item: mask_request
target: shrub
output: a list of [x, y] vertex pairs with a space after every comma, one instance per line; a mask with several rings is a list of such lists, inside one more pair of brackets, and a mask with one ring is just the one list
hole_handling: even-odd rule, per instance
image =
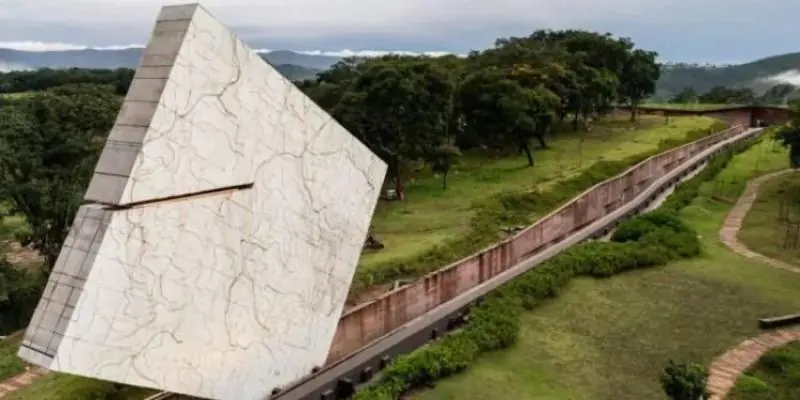
[[39, 300], [42, 291], [47, 279], [40, 274], [30, 273], [13, 267], [4, 257], [0, 256], [0, 272], [4, 277], [6, 289], [5, 297], [0, 298], [0, 334], [8, 334], [26, 326]]
[[764, 399], [770, 399], [774, 398], [774, 390], [765, 382], [755, 377], [745, 374], [739, 378], [735, 387], [731, 393], [731, 397], [735, 398], [739, 396], [747, 396], [747, 398]]
[[664, 391], [671, 400], [696, 400], [709, 398], [709, 394], [706, 390], [706, 385], [708, 377], [708, 373], [704, 367], [696, 364], [677, 363], [671, 359], [668, 364], [664, 369], [661, 376], [661, 384]]
[[629, 270], [663, 265], [679, 257], [690, 257], [700, 253], [700, 244], [696, 232], [677, 216], [677, 209], [659, 210], [636, 217], [622, 223], [618, 229], [629, 233], [632, 240], [606, 242], [587, 242], [571, 247], [487, 295], [484, 301], [472, 308], [469, 325], [411, 353], [398, 357], [395, 362], [385, 368], [374, 382], [356, 394], [355, 400], [384, 400], [395, 399], [412, 389], [427, 386], [437, 380], [457, 373], [465, 369], [481, 354], [513, 345], [519, 336], [521, 313], [526, 309], [531, 309], [546, 299], [554, 297], [575, 276], [607, 277]]
[[548, 213], [580, 193], [597, 184], [618, 174], [649, 157], [664, 151], [727, 129], [727, 125], [719, 121], [709, 128], [690, 130], [683, 139], [662, 140], [656, 150], [634, 155], [620, 161], [598, 161], [580, 173], [564, 180], [544, 191], [536, 190], [517, 192], [504, 192], [478, 202], [472, 205], [477, 212], [470, 222], [470, 229], [463, 236], [454, 238], [434, 247], [430, 250], [404, 259], [394, 259], [365, 268], [361, 266], [357, 269], [351, 288], [351, 293], [358, 293], [373, 285], [386, 283], [410, 276], [420, 276], [476, 252], [501, 238], [500, 226], [531, 224], [535, 217]]

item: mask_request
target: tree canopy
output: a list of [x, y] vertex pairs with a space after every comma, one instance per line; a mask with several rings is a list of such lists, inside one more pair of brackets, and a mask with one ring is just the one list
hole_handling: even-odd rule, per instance
[[631, 39], [579, 30], [539, 30], [526, 37], [500, 38], [491, 48], [470, 53], [467, 57], [440, 57], [388, 56], [366, 59], [346, 58], [312, 80], [299, 83], [299, 87], [388, 163], [390, 177], [402, 199], [402, 165], [419, 159], [438, 169], [453, 162], [458, 151], [444, 151], [455, 146], [463, 150], [473, 147], [513, 148], [526, 154], [529, 166], [536, 164], [530, 141], [535, 139], [541, 148], [547, 148], [546, 136], [551, 135], [554, 121], [563, 121], [571, 115], [574, 128], [610, 111], [615, 103], [625, 102], [633, 106], [632, 119], [636, 118], [635, 107], [652, 94], [661, 71], [654, 52], [636, 48]]

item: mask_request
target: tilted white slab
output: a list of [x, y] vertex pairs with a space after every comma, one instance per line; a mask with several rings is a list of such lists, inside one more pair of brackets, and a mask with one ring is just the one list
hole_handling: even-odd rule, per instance
[[213, 399], [264, 399], [273, 390], [310, 373], [312, 368], [323, 364], [332, 341], [386, 170], [385, 164], [198, 5], [164, 7], [85, 196], [91, 204], [81, 207], [28, 329], [19, 356], [52, 370]]

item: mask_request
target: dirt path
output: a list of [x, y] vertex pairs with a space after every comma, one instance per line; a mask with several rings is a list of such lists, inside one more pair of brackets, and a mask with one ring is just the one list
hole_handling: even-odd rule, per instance
[[8, 379], [0, 383], [0, 400], [12, 392], [23, 388], [29, 385], [48, 372], [49, 371], [36, 367], [31, 367], [24, 372], [14, 377]]
[[749, 181], [744, 192], [738, 199], [734, 206], [729, 212], [724, 221], [723, 226], [720, 231], [720, 240], [733, 251], [746, 257], [757, 260], [773, 267], [782, 269], [793, 272], [800, 273], [800, 267], [794, 266], [785, 262], [773, 259], [751, 250], [738, 239], [738, 234], [742, 226], [743, 221], [748, 212], [757, 198], [760, 186], [765, 182], [777, 176], [792, 172], [795, 170], [788, 169], [766, 174]]
[[763, 354], [772, 349], [783, 346], [791, 342], [800, 340], [800, 328], [794, 328], [774, 331], [746, 340], [717, 358], [713, 361], [709, 370], [709, 376], [707, 387], [711, 394], [710, 400], [722, 400], [735, 385], [737, 378], [760, 358]]

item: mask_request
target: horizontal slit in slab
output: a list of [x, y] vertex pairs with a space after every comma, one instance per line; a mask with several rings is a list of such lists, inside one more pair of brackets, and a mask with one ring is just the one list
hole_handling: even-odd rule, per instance
[[21, 342], [20, 347], [22, 347], [38, 354], [43, 355], [49, 358], [55, 358], [55, 355], [52, 355], [48, 353], [37, 349], [27, 344]]
[[86, 204], [99, 204], [104, 206], [108, 210], [116, 211], [161, 204], [163, 203], [193, 199], [201, 197], [218, 195], [250, 189], [254, 186], [254, 183], [241, 184], [211, 189], [202, 191], [151, 199], [123, 204], [112, 204], [93, 201]]

